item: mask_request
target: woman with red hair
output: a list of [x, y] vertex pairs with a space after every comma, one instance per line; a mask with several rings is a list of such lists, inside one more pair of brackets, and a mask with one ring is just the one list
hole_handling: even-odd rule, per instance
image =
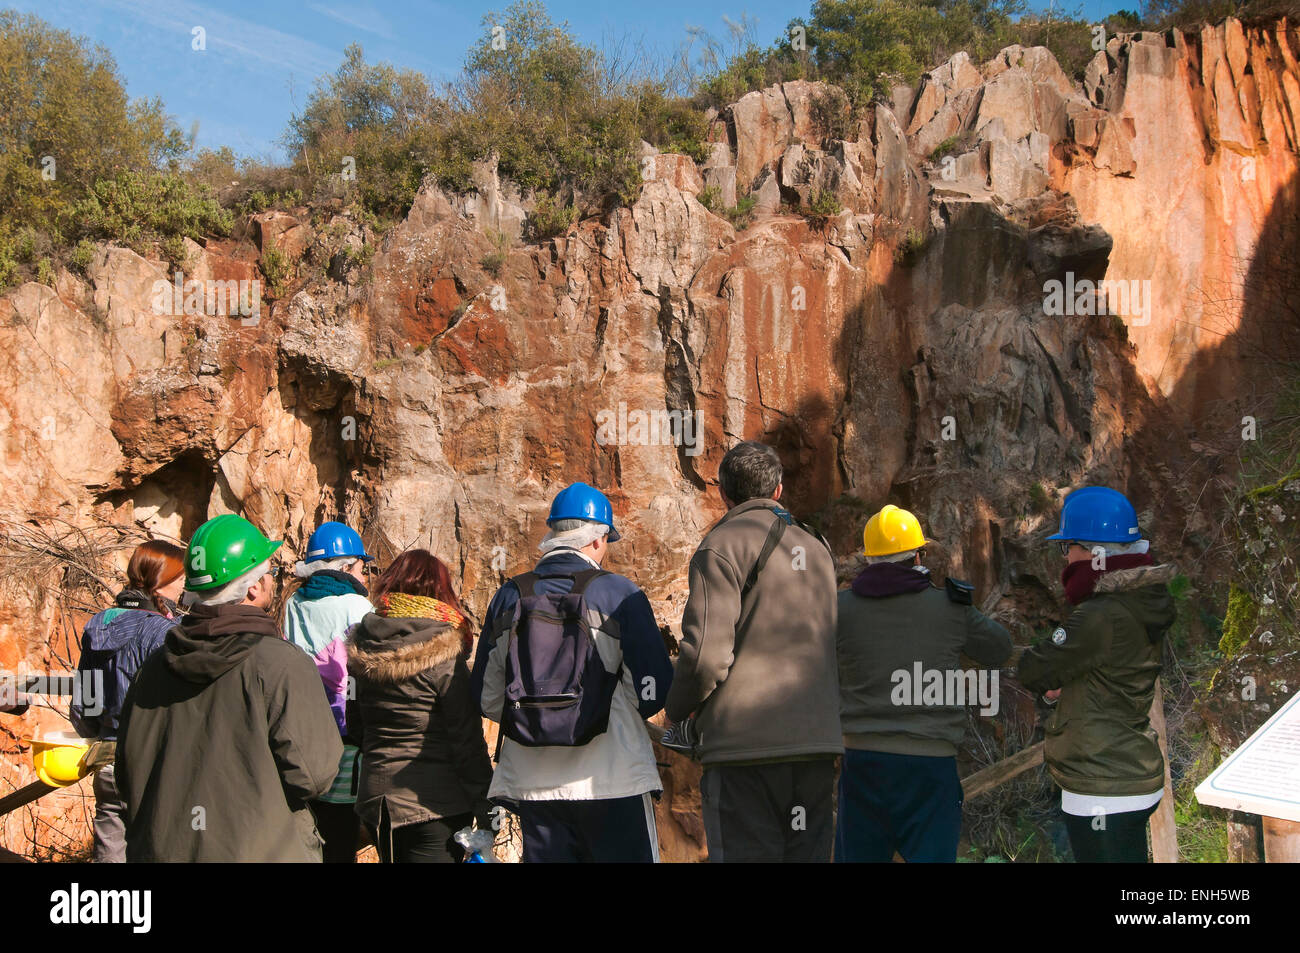
[[87, 762], [100, 765], [92, 783], [97, 805], [94, 820], [94, 862], [125, 862], [125, 832], [123, 812], [125, 807], [116, 790], [113, 759], [121, 707], [130, 684], [146, 658], [163, 643], [166, 632], [176, 624], [180, 613], [176, 604], [184, 584], [184, 548], [159, 540], [151, 540], [135, 548], [127, 568], [128, 586], [115, 597], [115, 605], [93, 616], [83, 629], [78, 684], [71, 707], [70, 720], [81, 737], [99, 740]]
[[452, 836], [477, 819], [480, 829], [492, 828], [487, 794], [492, 774], [477, 703], [470, 693], [467, 659], [473, 632], [452, 586], [449, 569], [428, 551], [419, 549], [402, 553], [376, 582], [371, 598], [377, 609], [354, 627], [348, 640], [348, 669], [355, 676], [362, 751], [356, 811], [371, 832], [382, 862], [455, 862], [462, 854]]

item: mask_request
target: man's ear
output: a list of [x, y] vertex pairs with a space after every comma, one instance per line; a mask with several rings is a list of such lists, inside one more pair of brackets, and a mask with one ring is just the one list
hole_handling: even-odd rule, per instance
[[779, 483], [774, 492], [772, 498], [775, 501], [779, 501], [781, 497], [783, 490], [783, 483]]

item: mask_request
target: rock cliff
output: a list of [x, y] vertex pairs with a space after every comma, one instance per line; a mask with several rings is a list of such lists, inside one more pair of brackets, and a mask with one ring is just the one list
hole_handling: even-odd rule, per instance
[[[479, 617], [500, 581], [532, 563], [551, 495], [575, 479], [607, 489], [624, 533], [610, 566], [640, 582], [666, 626], [680, 620], [689, 554], [722, 509], [713, 484], [720, 455], [738, 439], [765, 439], [782, 453], [791, 510], [820, 520], [848, 574], [866, 514], [889, 500], [916, 509], [935, 541], [934, 568], [974, 580], [987, 606], [1031, 627], [1052, 616], [1056, 568], [1039, 541], [1062, 492], [1087, 480], [1129, 488], [1162, 549], [1197, 561], [1207, 558], [1195, 530], [1210, 518], [1188, 475], [1228, 452], [1253, 373], [1246, 346], [1295, 334], [1245, 294], [1256, 253], [1296, 217], [1300, 115], [1300, 33], [1286, 22], [1249, 30], [1232, 20], [1197, 33], [1137, 34], [1113, 38], [1075, 85], [1044, 48], [1008, 48], [983, 66], [960, 54], [842, 127], [824, 122], [827, 87], [798, 81], [748, 94], [714, 119], [707, 162], [646, 150], [640, 198], [539, 245], [511, 241], [501, 263], [498, 235], [518, 236], [524, 201], [488, 167], [468, 198], [426, 188], [366, 266], [341, 257], [323, 275], [306, 270], [255, 318], [157, 313], [154, 283], [173, 280], [163, 263], [103, 246], [84, 278], [62, 273], [55, 288], [29, 283], [0, 299], [0, 509], [9, 527], [87, 527], [100, 557], [122, 561], [110, 523], [184, 538], [207, 516], [240, 511], [297, 554], [314, 524], [332, 517], [354, 522], [384, 559], [409, 546], [428, 546], [458, 572], [467, 606]], [[328, 227], [362, 245], [362, 226], [303, 210], [259, 214], [243, 238], [191, 246], [189, 281], [256, 280], [259, 257], [274, 247], [297, 262]], [[82, 616], [57, 595], [68, 570], [44, 562], [42, 572], [7, 575], [0, 611], [0, 669], [51, 668], [51, 634]], [[696, 859], [703, 841], [695, 770], [673, 757], [659, 814], [665, 859]], [[746, 196], [756, 199], [751, 221], [712, 212]], [[8, 737], [11, 782], [31, 772]], [[1074, 289], [1105, 280], [1103, 303]], [[55, 725], [49, 712], [26, 723]]]

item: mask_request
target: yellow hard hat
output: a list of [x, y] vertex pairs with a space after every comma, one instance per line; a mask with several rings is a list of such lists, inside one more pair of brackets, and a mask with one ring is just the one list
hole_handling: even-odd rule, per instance
[[53, 787], [63, 787], [75, 783], [88, 773], [81, 762], [89, 747], [86, 741], [70, 733], [62, 732], [47, 735], [42, 739], [31, 739], [33, 765], [41, 781]]
[[869, 557], [886, 556], [922, 548], [926, 543], [918, 520], [912, 513], [890, 504], [886, 506], [868, 520], [863, 534], [864, 554]]

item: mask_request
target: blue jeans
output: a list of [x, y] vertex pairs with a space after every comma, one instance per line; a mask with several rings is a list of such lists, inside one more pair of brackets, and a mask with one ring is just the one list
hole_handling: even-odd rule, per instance
[[954, 863], [961, 830], [963, 795], [954, 757], [919, 756], [848, 749], [844, 755], [839, 783], [835, 852], [835, 862], [890, 862], [897, 851], [907, 862]]

